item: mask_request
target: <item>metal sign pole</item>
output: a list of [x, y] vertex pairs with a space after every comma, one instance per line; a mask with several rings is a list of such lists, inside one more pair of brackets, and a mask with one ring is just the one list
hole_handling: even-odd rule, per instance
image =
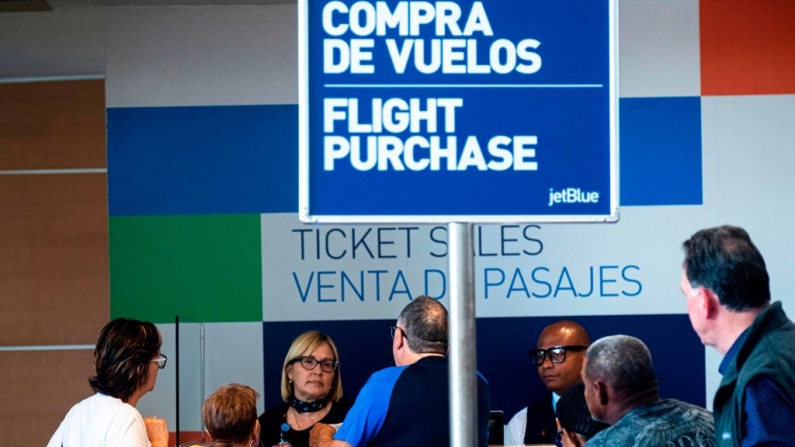
[[449, 386], [451, 447], [473, 447], [477, 445], [478, 436], [477, 429], [478, 424], [477, 405], [475, 303], [474, 284], [474, 261], [471, 223], [448, 223], [449, 254], [450, 338], [449, 356], [450, 376]]

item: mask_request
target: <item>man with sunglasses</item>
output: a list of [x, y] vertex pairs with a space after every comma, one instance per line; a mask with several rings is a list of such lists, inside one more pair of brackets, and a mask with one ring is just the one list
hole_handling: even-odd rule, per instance
[[541, 332], [535, 349], [530, 351], [530, 359], [544, 385], [550, 392], [535, 400], [515, 415], [508, 424], [505, 435], [505, 445], [536, 444], [552, 444], [556, 438], [559, 427], [556, 420], [555, 407], [560, 396], [572, 386], [581, 381], [581, 372], [585, 351], [590, 344], [590, 338], [584, 327], [574, 321], [559, 321], [548, 326]]
[[[427, 445], [432, 446], [450, 446], [449, 402], [448, 389], [449, 368], [446, 357], [448, 346], [448, 312], [440, 302], [428, 296], [419, 296], [403, 309], [395, 326], [391, 328], [393, 354], [396, 366], [379, 371], [373, 374], [360, 392], [355, 402], [338, 431], [329, 425], [317, 424], [310, 435], [310, 447], [381, 447], [388, 446], [401, 447]], [[478, 396], [478, 414], [477, 427], [479, 446], [486, 447], [488, 443], [488, 419], [490, 406], [487, 382], [478, 374], [477, 380]]]

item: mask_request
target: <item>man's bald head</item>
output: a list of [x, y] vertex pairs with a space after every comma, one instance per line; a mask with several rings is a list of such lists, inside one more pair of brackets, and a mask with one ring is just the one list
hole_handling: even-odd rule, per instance
[[[539, 376], [549, 390], [561, 394], [573, 385], [581, 381], [581, 371], [583, 363], [585, 349], [590, 345], [590, 337], [583, 326], [573, 321], [563, 320], [547, 326], [540, 335], [537, 344], [537, 350], [547, 350], [547, 355], [537, 367]], [[548, 350], [555, 347], [565, 347], [565, 360], [561, 363], [555, 363], [551, 361]]]
[[539, 337], [539, 344], [545, 336], [550, 337], [555, 336], [567, 339], [567, 344], [581, 345], [590, 346], [590, 337], [586, 330], [583, 326], [576, 322], [568, 320], [563, 320], [551, 324], [543, 330]]

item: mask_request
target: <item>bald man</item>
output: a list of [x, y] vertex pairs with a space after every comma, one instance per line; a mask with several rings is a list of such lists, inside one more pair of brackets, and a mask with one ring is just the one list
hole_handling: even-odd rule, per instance
[[505, 436], [505, 445], [538, 444], [552, 444], [558, 431], [555, 412], [557, 402], [561, 395], [572, 386], [580, 382], [585, 350], [590, 346], [590, 338], [584, 327], [574, 321], [559, 321], [548, 326], [541, 333], [534, 349], [530, 351], [531, 361], [536, 367], [539, 377], [550, 392], [517, 413], [509, 422]]

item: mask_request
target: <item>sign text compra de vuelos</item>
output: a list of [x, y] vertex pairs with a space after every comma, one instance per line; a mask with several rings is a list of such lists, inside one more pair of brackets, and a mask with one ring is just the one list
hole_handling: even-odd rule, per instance
[[[501, 38], [491, 39], [487, 59], [477, 47], [485, 38], [494, 38], [494, 32], [482, 2], [474, 2], [468, 12], [454, 2], [404, 1], [391, 6], [384, 2], [356, 2], [350, 6], [333, 0], [324, 6], [322, 13], [323, 29], [327, 37], [323, 39], [323, 71], [327, 74], [375, 74], [378, 66], [403, 75], [408, 67], [422, 74], [466, 74], [479, 75], [518, 73], [529, 75], [538, 72], [542, 65], [541, 56], [535, 51], [541, 43], [529, 37], [516, 42]], [[487, 139], [457, 134], [456, 113], [465, 106], [463, 97], [441, 97], [420, 98], [376, 97], [363, 104], [356, 97], [326, 97], [323, 101], [323, 165], [325, 171], [332, 171], [343, 162], [360, 171], [440, 171], [462, 171], [473, 169], [484, 171], [536, 171], [540, 167], [535, 159], [538, 140], [536, 135], [495, 135]], [[390, 63], [377, 65], [374, 60], [376, 45], [384, 45]], [[436, 38], [420, 38], [431, 34]]]

